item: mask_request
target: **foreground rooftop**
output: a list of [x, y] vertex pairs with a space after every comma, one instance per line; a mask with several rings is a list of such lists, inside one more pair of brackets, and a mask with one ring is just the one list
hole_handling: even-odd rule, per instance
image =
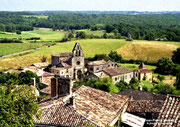
[[82, 86], [76, 90], [73, 94], [73, 96], [75, 103], [73, 106], [69, 105], [69, 101], [68, 97], [60, 97], [60, 98], [47, 101], [40, 104], [42, 111], [43, 112], [39, 120], [35, 117], [35, 122], [38, 124], [62, 125], [69, 126], [76, 126], [84, 123], [87, 122], [91, 124], [95, 124], [97, 126], [103, 126], [110, 125], [123, 111], [128, 103], [129, 97], [119, 95], [115, 94], [112, 94], [92, 88], [86, 86]]

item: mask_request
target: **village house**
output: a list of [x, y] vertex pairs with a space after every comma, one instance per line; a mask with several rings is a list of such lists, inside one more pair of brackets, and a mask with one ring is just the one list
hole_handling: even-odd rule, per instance
[[130, 82], [130, 81], [133, 77], [133, 71], [130, 70], [126, 68], [120, 67], [116, 67], [118, 68], [108, 68], [102, 71], [109, 76], [112, 80], [114, 83], [122, 81], [122, 80], [128, 83]]
[[40, 103], [40, 110], [38, 111], [42, 112], [40, 116], [38, 117], [34, 117], [34, 120], [36, 124], [36, 126], [40, 126], [44, 125], [49, 126], [74, 126], [72, 127], [81, 126], [85, 126], [88, 122], [88, 124], [101, 127], [106, 127], [107, 125], [114, 126], [112, 125], [117, 125], [120, 118], [126, 110], [127, 107], [130, 100], [130, 98], [126, 96], [122, 96], [117, 94], [113, 94], [109, 93], [89, 87], [85, 86], [82, 86], [76, 89], [72, 89], [72, 80], [69, 78], [58, 77], [60, 78], [54, 78], [52, 79], [51, 90], [51, 97], [48, 99]]
[[139, 69], [135, 70], [134, 73], [136, 78], [141, 81], [142, 80], [152, 81], [152, 72], [146, 68], [145, 64], [143, 63], [142, 62], [139, 66]]
[[93, 61], [89, 61], [87, 64], [87, 69], [89, 73], [96, 73], [104, 70], [105, 69], [109, 68], [113, 68], [117, 67], [117, 64], [116, 63], [109, 60], [106, 60], [102, 59], [104, 60]]

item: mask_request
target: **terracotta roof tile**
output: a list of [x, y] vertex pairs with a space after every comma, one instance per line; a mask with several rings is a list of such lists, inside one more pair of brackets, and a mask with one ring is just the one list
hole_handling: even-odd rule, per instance
[[162, 108], [158, 117], [158, 120], [160, 120], [163, 122], [155, 123], [154, 126], [155, 127], [169, 126], [174, 127], [179, 127], [180, 117], [180, 96], [171, 95], [167, 95], [166, 99]]
[[76, 90], [73, 94], [75, 101], [75, 105], [74, 107], [70, 106], [68, 107], [66, 102], [65, 100], [66, 103], [62, 103], [64, 98], [60, 98], [53, 100], [51, 100], [41, 103], [40, 106], [42, 109], [43, 113], [41, 116], [40, 121], [35, 118], [35, 122], [41, 124], [51, 124], [71, 126], [76, 126], [81, 123], [87, 122], [95, 124], [98, 126], [106, 126], [106, 125], [111, 123], [117, 116], [118, 115], [122, 113], [122, 109], [124, 109], [124, 106], [128, 104], [129, 97], [119, 95], [115, 94], [112, 94], [105, 92], [92, 88], [85, 86], [81, 86], [80, 88]]
[[113, 76], [125, 74], [133, 72], [133, 71], [126, 68], [120, 67], [116, 67], [118, 68], [108, 68], [104, 70], [103, 71], [107, 74], [111, 76]]
[[166, 98], [166, 96], [161, 94], [157, 94], [150, 92], [141, 91], [139, 90], [130, 89], [117, 93], [121, 95], [132, 96], [134, 100], [165, 100]]

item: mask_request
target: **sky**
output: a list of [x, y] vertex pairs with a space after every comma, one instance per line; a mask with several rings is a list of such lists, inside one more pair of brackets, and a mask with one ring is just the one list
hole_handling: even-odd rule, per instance
[[0, 0], [0, 11], [36, 11], [55, 10], [61, 10], [80, 11], [180, 11], [180, 0]]

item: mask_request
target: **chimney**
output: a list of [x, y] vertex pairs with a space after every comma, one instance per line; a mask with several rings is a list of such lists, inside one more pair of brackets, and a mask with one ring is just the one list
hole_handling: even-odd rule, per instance
[[74, 96], [73, 96], [69, 98], [70, 104], [72, 106], [75, 108], [75, 100]]
[[52, 78], [51, 81], [51, 97], [55, 97], [56, 96], [60, 97], [68, 95], [72, 95], [72, 80], [68, 77], [58, 77], [56, 78]]

